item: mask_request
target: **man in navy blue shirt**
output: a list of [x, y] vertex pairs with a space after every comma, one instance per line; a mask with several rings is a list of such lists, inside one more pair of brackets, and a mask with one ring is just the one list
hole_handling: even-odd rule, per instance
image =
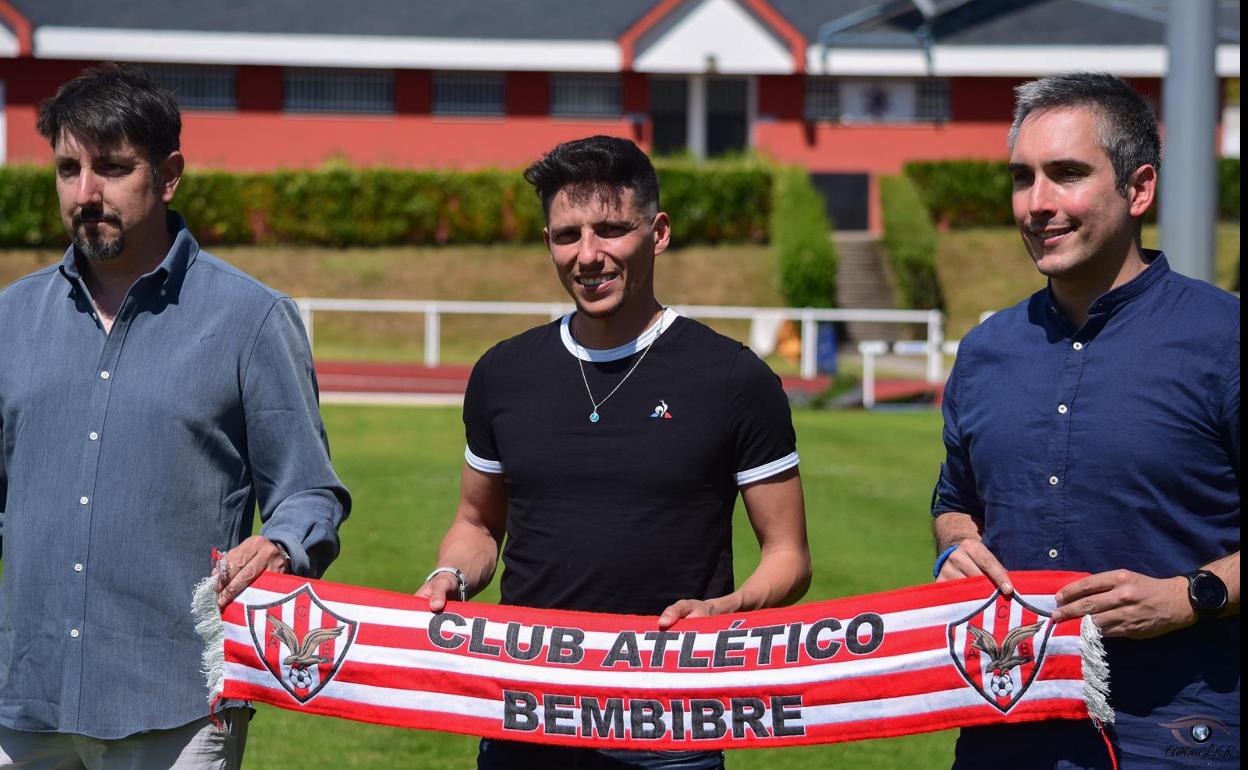
[[[199, 667], [202, 647], [191, 612], [191, 589], [211, 571], [211, 549], [229, 550], [218, 580], [220, 605], [226, 604], [265, 569], [318, 576], [338, 553], [337, 527], [349, 512], [350, 498], [331, 467], [318, 407], [309, 344], [293, 302], [200, 249], [180, 216], [168, 209], [183, 174], [179, 112], [174, 98], [139, 70], [107, 64], [72, 79], [40, 107], [39, 130], [51, 142], [61, 215], [73, 243], [60, 263], [28, 275], [0, 291], [0, 540], [4, 564], [0, 592], [0, 767], [221, 770], [239, 767], [249, 715], [240, 702], [219, 702], [224, 731], [210, 723], [207, 687]], [[256, 509], [265, 525], [251, 536]]]
[[[1147, 104], [1118, 78], [1099, 74], [1071, 74], [1020, 85], [1009, 141], [1013, 209], [1025, 246], [1049, 285], [1019, 305], [994, 315], [966, 335], [946, 387], [944, 439], [948, 453], [935, 490], [932, 510], [940, 581], [985, 574], [1007, 594], [1012, 591], [1008, 570], [1072, 570], [1093, 573], [1058, 591], [1054, 621], [1090, 615], [1105, 635], [1115, 725], [1105, 727], [1123, 769], [1239, 766], [1239, 534], [1240, 530], [1239, 301], [1225, 291], [1171, 272], [1164, 254], [1141, 248], [1141, 220], [1154, 203], [1161, 156], [1156, 122]], [[1110, 768], [1110, 755], [1092, 722], [1047, 722], [963, 730], [954, 767], [1022, 770]]]

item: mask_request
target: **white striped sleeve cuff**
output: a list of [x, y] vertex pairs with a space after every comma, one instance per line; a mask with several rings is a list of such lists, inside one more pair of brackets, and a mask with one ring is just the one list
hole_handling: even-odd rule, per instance
[[761, 466], [739, 472], [735, 476], [736, 482], [739, 487], [765, 479], [797, 466], [799, 462], [799, 454], [795, 451], [788, 455]]
[[477, 456], [466, 445], [464, 454], [467, 464], [471, 467], [481, 472], [489, 474], [503, 474], [503, 464], [499, 461], [485, 459]]

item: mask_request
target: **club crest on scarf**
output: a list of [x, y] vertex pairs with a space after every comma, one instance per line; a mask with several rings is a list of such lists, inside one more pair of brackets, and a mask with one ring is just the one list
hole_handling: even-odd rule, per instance
[[948, 626], [949, 651], [959, 672], [970, 686], [1003, 713], [1007, 713], [1020, 701], [1042, 667], [1047, 645], [1053, 626], [1050, 614], [1036, 608], [1016, 596], [1005, 597], [998, 591], [970, 614]]
[[291, 696], [301, 704], [306, 703], [318, 694], [338, 671], [357, 633], [358, 622], [342, 617], [328, 608], [308, 585], [304, 586], [274, 602], [260, 605], [246, 605], [246, 616], [254, 646], [265, 666]]

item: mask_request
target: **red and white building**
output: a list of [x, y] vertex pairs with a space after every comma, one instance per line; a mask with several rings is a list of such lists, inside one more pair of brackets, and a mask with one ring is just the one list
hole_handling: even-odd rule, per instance
[[[594, 133], [624, 135], [657, 152], [686, 152], [698, 157], [750, 150], [810, 169], [841, 229], [880, 229], [875, 180], [916, 158], [1004, 158], [1014, 85], [1035, 76], [1073, 70], [1107, 70], [1128, 78], [1158, 105], [1167, 58], [1165, 43], [1166, 0], [498, 0], [249, 0], [0, 0], [0, 163], [46, 162], [51, 152], [33, 127], [38, 103], [85, 66], [98, 61], [141, 62], [175, 90], [184, 108], [183, 148], [193, 166], [255, 170], [315, 166], [332, 159], [398, 167], [521, 167], [562, 140]], [[1220, 78], [1239, 77], [1239, 2], [1220, 2], [1216, 69]], [[1238, 104], [1224, 110], [1223, 151], [1238, 156]]]

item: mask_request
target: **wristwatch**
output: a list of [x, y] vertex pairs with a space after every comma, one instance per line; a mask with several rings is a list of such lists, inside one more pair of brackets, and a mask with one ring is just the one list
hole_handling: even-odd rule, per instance
[[457, 579], [458, 585], [458, 599], [461, 601], [467, 601], [467, 584], [465, 575], [459, 569], [449, 566], [443, 566], [435, 569], [425, 577], [425, 582], [427, 582], [437, 575], [443, 573], [450, 573]]
[[1197, 570], [1185, 575], [1188, 582], [1188, 599], [1198, 615], [1198, 621], [1206, 621], [1218, 618], [1228, 601], [1228, 592], [1225, 584], [1218, 576], [1206, 570]]

